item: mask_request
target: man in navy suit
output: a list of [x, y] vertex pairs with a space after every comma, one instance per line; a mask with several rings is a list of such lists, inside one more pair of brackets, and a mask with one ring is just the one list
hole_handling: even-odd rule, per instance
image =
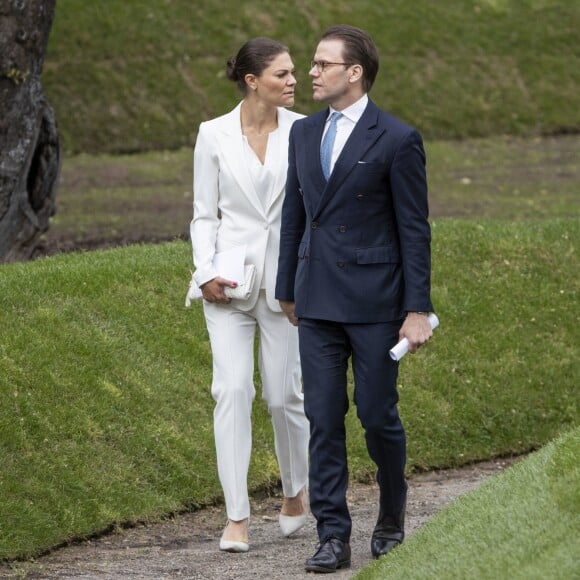
[[406, 451], [405, 433], [398, 412], [396, 382], [399, 364], [391, 360], [387, 352], [400, 338], [407, 337], [412, 353], [433, 335], [426, 315], [433, 309], [430, 297], [430, 234], [424, 149], [419, 132], [377, 107], [367, 96], [378, 71], [378, 52], [369, 34], [357, 28], [343, 25], [327, 29], [318, 44], [310, 72], [314, 100], [330, 105], [327, 109], [294, 123], [290, 136], [288, 175], [283, 209], [276, 296], [291, 323], [298, 325], [306, 412], [310, 425], [310, 499], [312, 512], [316, 518], [320, 545], [314, 556], [305, 562], [307, 571], [328, 572], [350, 565], [351, 521], [346, 500], [348, 481], [345, 417], [349, 404], [347, 392], [347, 366], [350, 357], [354, 379], [354, 400], [365, 435], [369, 455], [376, 464], [380, 498], [378, 518], [371, 540], [371, 553], [376, 559], [401, 543], [404, 537], [404, 520], [407, 486], [404, 475]]

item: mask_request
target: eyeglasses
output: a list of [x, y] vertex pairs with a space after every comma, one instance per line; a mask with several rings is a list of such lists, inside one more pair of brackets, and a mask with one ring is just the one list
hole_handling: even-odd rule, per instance
[[327, 67], [334, 65], [338, 65], [351, 66], [353, 63], [343, 62], [338, 62], [316, 61], [312, 60], [310, 63], [311, 69], [316, 68], [319, 73], [323, 73]]

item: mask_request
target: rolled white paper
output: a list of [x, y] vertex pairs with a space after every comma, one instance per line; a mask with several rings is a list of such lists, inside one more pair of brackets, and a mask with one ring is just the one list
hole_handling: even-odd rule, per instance
[[[409, 346], [408, 340], [404, 338], [396, 344], [393, 348], [389, 350], [389, 354], [392, 360], [399, 361], [407, 354]], [[428, 317], [432, 329], [436, 329], [439, 324], [439, 320], [435, 313], [430, 313]]]

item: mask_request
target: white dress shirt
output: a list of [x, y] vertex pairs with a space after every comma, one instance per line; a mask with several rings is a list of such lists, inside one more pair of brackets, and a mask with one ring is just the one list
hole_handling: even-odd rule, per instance
[[269, 133], [268, 138], [266, 152], [263, 164], [249, 143], [245, 135], [243, 135], [244, 149], [246, 160], [246, 164], [254, 187], [265, 211], [272, 195], [276, 177], [275, 170], [276, 169], [274, 156], [278, 148], [279, 132], [277, 129]]
[[[253, 185], [265, 211], [267, 208], [274, 191], [276, 176], [275, 172], [276, 168], [274, 155], [278, 149], [279, 131], [277, 129], [269, 133], [266, 152], [263, 164], [254, 150], [250, 145], [245, 135], [243, 137], [245, 157], [247, 166]], [[262, 277], [261, 289], [265, 289], [266, 279]]]

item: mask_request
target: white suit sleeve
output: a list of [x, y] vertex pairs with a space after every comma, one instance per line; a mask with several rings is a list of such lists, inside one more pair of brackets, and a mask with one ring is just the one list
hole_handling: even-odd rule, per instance
[[193, 190], [194, 194], [193, 211], [193, 218], [190, 225], [190, 231], [193, 253], [193, 261], [195, 269], [193, 276], [194, 280], [199, 287], [218, 275], [212, 265], [216, 249], [217, 233], [220, 221], [218, 215], [219, 193], [219, 162], [214, 140], [205, 123], [201, 123], [198, 134], [194, 151], [193, 176]]

